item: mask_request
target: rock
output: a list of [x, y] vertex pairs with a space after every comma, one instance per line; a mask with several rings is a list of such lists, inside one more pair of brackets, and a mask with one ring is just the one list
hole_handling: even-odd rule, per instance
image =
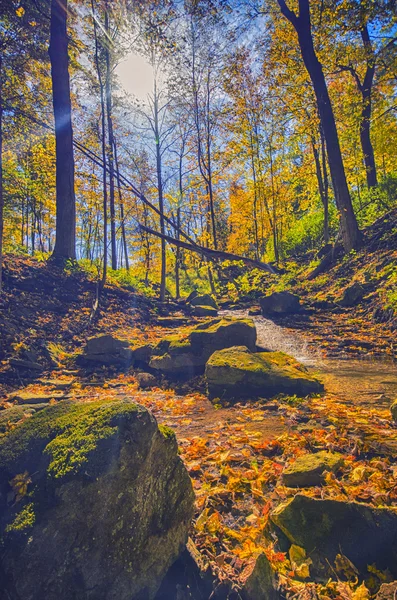
[[251, 573], [248, 577], [241, 591], [241, 597], [245, 600], [277, 600], [280, 596], [278, 592], [275, 574], [273, 569], [264, 553], [261, 553], [258, 557]]
[[20, 369], [34, 370], [39, 371], [43, 371], [43, 366], [38, 363], [27, 360], [14, 358], [10, 358], [9, 360], [9, 364], [13, 367], [19, 370]]
[[158, 382], [154, 375], [144, 372], [142, 373], [138, 373], [136, 374], [136, 378], [141, 389], [146, 389], [154, 387], [158, 385]]
[[225, 318], [223, 319], [213, 319], [201, 324], [186, 335], [170, 336], [160, 341], [154, 349], [149, 364], [151, 368], [161, 372], [168, 376], [183, 376], [187, 378], [204, 372], [206, 362], [214, 351], [238, 344], [243, 344], [254, 350], [256, 338], [256, 328], [251, 319], [237, 319]]
[[261, 315], [261, 307], [259, 306], [253, 306], [255, 307], [251, 307], [248, 311], [248, 315], [252, 316], [256, 316]]
[[397, 421], [397, 400], [395, 400], [392, 404], [390, 408], [391, 413], [393, 420]]
[[364, 296], [365, 290], [363, 286], [359, 282], [355, 282], [349, 286], [345, 289], [342, 297], [339, 303], [342, 307], [350, 307], [354, 306], [359, 303], [360, 303]]
[[384, 583], [381, 585], [379, 590], [376, 596], [375, 595], [375, 600], [395, 600], [397, 595], [397, 581], [394, 581], [390, 583]]
[[59, 379], [41, 380], [37, 382], [41, 384], [52, 388], [58, 390], [68, 390], [72, 386], [75, 381], [76, 380], [72, 378], [67, 380]]
[[79, 362], [83, 364], [92, 364], [122, 366], [128, 366], [132, 361], [132, 353], [128, 341], [117, 338], [109, 334], [105, 334], [92, 337], [88, 339], [84, 352], [79, 358]]
[[16, 402], [19, 404], [35, 404], [48, 403], [51, 399], [59, 400], [66, 399], [70, 397], [62, 393], [41, 393], [37, 394], [22, 390], [16, 392], [9, 396], [8, 400], [11, 402]]
[[194, 316], [203, 317], [209, 316], [211, 317], [215, 317], [219, 314], [218, 313], [217, 309], [212, 307], [213, 306], [207, 306], [196, 305], [194, 308], [193, 312]]
[[322, 384], [317, 380], [309, 375], [306, 368], [293, 358], [281, 352], [266, 352], [252, 353], [243, 345], [214, 352], [206, 364], [205, 374], [210, 398], [226, 397], [231, 398], [264, 397], [269, 398], [281, 393], [293, 395], [305, 396], [311, 393], [320, 392], [323, 388]]
[[198, 296], [198, 292], [195, 290], [194, 290], [187, 296], [188, 297], [184, 299], [186, 303], [191, 303], [193, 299], [197, 297]]
[[158, 428], [155, 419], [145, 408], [126, 400], [86, 403], [63, 402], [37, 413], [0, 439], [0, 535], [2, 539], [2, 560], [0, 568], [1, 598], [20, 598], [26, 600], [95, 600], [99, 598], [124, 600], [153, 599], [164, 575], [184, 548], [193, 511], [194, 493], [186, 470], [178, 456], [175, 435], [167, 428]]
[[303, 548], [313, 561], [314, 574], [327, 577], [333, 567], [337, 554], [344, 554], [361, 573], [365, 573], [368, 565], [376, 564], [377, 570], [389, 569], [393, 576], [397, 576], [397, 510], [390, 508], [374, 508], [366, 504], [328, 499], [324, 500], [311, 498], [298, 494], [292, 499], [276, 508], [271, 515], [271, 520], [285, 535], [291, 543]]
[[19, 422], [25, 416], [31, 416], [36, 412], [48, 407], [48, 403], [44, 403], [40, 404], [28, 405], [19, 406], [17, 405], [7, 409], [0, 411], [0, 433], [4, 433], [13, 425]]
[[[186, 548], [177, 561], [172, 566], [163, 580], [160, 588], [155, 600], [184, 600], [203, 599], [210, 598], [218, 582], [214, 585], [214, 578], [211, 572], [210, 566], [203, 555], [198, 550], [193, 541], [189, 538]], [[225, 598], [225, 596], [220, 597]]]
[[298, 313], [301, 309], [299, 297], [289, 292], [282, 291], [284, 292], [276, 292], [268, 296], [260, 298], [260, 302], [262, 313], [263, 315], [274, 316], [279, 316]]
[[343, 463], [343, 456], [338, 453], [322, 451], [316, 453], [303, 455], [299, 457], [283, 471], [282, 476], [283, 484], [289, 487], [304, 487], [317, 486], [324, 483], [324, 476], [325, 472], [336, 472]]
[[212, 296], [208, 294], [205, 294], [200, 296], [198, 295], [191, 299], [189, 302], [192, 306], [196, 306], [211, 307], [215, 309], [219, 309], [216, 302]]
[[168, 327], [179, 327], [190, 324], [189, 323], [189, 318], [184, 316], [167, 316], [163, 317], [159, 316], [160, 317], [157, 317], [156, 321], [159, 326]]
[[131, 350], [134, 365], [148, 364], [151, 356], [153, 352], [153, 345], [149, 344], [144, 344], [146, 345], [133, 346]]

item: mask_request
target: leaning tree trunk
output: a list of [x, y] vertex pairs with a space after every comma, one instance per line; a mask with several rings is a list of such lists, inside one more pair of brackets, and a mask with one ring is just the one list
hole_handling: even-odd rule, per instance
[[2, 289], [2, 276], [3, 254], [3, 228], [4, 230], [3, 221], [4, 204], [3, 187], [3, 147], [2, 124], [3, 103], [2, 92], [2, 58], [0, 54], [0, 294]]
[[298, 35], [299, 44], [304, 64], [311, 79], [316, 98], [321, 123], [326, 143], [331, 178], [340, 218], [343, 245], [346, 251], [358, 248], [361, 242], [361, 235], [354, 212], [347, 183], [334, 115], [322, 66], [317, 57], [314, 47], [311, 26], [309, 0], [299, 0], [299, 16], [289, 9], [284, 0], [278, 0], [282, 14], [292, 23]]
[[76, 217], [74, 177], [73, 133], [72, 129], [70, 87], [68, 64], [67, 9], [67, 0], [51, 0], [50, 36], [49, 53], [51, 65], [52, 91], [55, 126], [56, 156], [56, 241], [52, 257], [56, 260], [76, 259], [75, 243]]

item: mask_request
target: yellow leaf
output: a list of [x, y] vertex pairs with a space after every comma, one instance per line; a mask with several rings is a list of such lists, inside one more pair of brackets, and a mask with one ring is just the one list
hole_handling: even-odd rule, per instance
[[368, 600], [370, 596], [370, 592], [369, 591], [363, 582], [353, 593], [353, 600]]
[[25, 15], [25, 10], [22, 6], [20, 7], [16, 10], [16, 15], [19, 17], [23, 17], [24, 13]]

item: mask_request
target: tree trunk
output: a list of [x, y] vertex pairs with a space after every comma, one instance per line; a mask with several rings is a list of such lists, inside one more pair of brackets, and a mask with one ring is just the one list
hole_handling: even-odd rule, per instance
[[325, 181], [326, 173], [323, 173], [324, 166], [326, 168], [324, 161], [324, 146], [322, 143], [322, 162], [320, 159], [320, 155], [314, 137], [312, 137], [311, 141], [316, 170], [316, 174], [318, 185], [320, 197], [323, 205], [324, 211], [324, 221], [323, 228], [324, 240], [325, 244], [329, 244], [329, 228], [328, 223], [329, 219], [328, 214], [328, 194], [325, 185]]
[[114, 158], [113, 153], [114, 143], [112, 109], [111, 71], [112, 67], [111, 63], [110, 48], [111, 42], [109, 22], [108, 4], [106, 1], [105, 6], [105, 27], [106, 39], [105, 46], [106, 68], [106, 76], [105, 80], [106, 98], [107, 123], [108, 127], [108, 156], [109, 178], [109, 198], [110, 218], [111, 240], [111, 262], [113, 270], [117, 270], [117, 258], [116, 235], [115, 206], [114, 166]]
[[67, 9], [67, 0], [51, 0], [50, 40], [49, 49], [51, 68], [53, 106], [55, 125], [56, 157], [56, 241], [52, 257], [56, 260], [63, 261], [67, 259], [75, 260], [76, 256], [75, 243], [76, 217], [74, 177], [73, 133], [72, 129], [70, 87], [68, 64]]
[[[160, 217], [160, 231], [163, 236], [165, 235], [164, 206], [162, 172], [162, 160], [160, 144], [160, 138], [158, 112], [158, 98], [156, 81], [155, 80], [154, 99], [154, 130], [156, 141], [156, 164], [157, 178], [158, 194]], [[160, 301], [165, 302], [166, 284], [166, 241], [164, 237], [161, 237], [161, 270], [160, 293]]]
[[97, 23], [94, 11], [94, 0], [91, 0], [91, 5], [95, 42], [95, 60], [97, 72], [100, 91], [101, 113], [101, 130], [102, 138], [101, 142], [102, 156], [103, 197], [103, 269], [101, 281], [101, 289], [105, 286], [107, 275], [107, 220], [107, 174], [106, 151], [106, 137], [105, 114], [105, 108], [104, 87], [102, 79], [99, 61], [99, 46], [97, 32]]
[[117, 148], [115, 139], [113, 139], [114, 147], [114, 154], [116, 170], [119, 199], [120, 212], [121, 226], [122, 239], [126, 270], [129, 271], [129, 264], [128, 247], [126, 239], [125, 224], [124, 209], [124, 205], [122, 196], [120, 176], [118, 159], [117, 152]]
[[367, 53], [367, 67], [363, 83], [360, 87], [362, 98], [362, 106], [360, 130], [360, 138], [366, 171], [367, 185], [369, 189], [378, 185], [374, 153], [370, 135], [370, 130], [372, 107], [372, 88], [375, 71], [375, 60], [367, 26], [361, 30], [361, 35], [364, 47]]
[[4, 205], [3, 184], [3, 146], [2, 123], [3, 108], [2, 87], [2, 58], [0, 53], [0, 294], [2, 290], [2, 277], [3, 255], [3, 231], [4, 227], [3, 222]]
[[299, 0], [299, 17], [287, 7], [285, 0], [278, 0], [282, 14], [291, 22], [297, 32], [302, 58], [311, 80], [315, 94], [321, 123], [326, 143], [331, 178], [337, 206], [339, 211], [343, 244], [346, 251], [359, 248], [361, 242], [361, 236], [353, 209], [350, 195], [347, 183], [334, 115], [322, 66], [317, 57], [314, 47], [311, 26], [309, 0]]

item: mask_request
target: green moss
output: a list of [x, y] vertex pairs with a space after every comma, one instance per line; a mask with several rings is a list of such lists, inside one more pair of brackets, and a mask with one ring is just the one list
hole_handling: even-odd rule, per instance
[[167, 439], [171, 439], [176, 441], [176, 435], [174, 431], [174, 430], [167, 426], [163, 425], [159, 425], [158, 427], [160, 432], [166, 440]]
[[7, 532], [21, 532], [33, 526], [36, 519], [33, 503], [29, 503], [17, 514], [13, 522], [8, 525], [5, 530]]
[[73, 473], [77, 473], [87, 461], [90, 453], [96, 448], [100, 441], [108, 439], [117, 434], [117, 424], [119, 420], [142, 409], [138, 406], [129, 402], [117, 401], [119, 402], [100, 402], [81, 404], [61, 401], [58, 405], [49, 407], [34, 415], [7, 435], [0, 439], [0, 464], [11, 473], [18, 472], [18, 467], [21, 463], [25, 465], [40, 460], [42, 452], [49, 460], [47, 470], [50, 475], [57, 478]]

